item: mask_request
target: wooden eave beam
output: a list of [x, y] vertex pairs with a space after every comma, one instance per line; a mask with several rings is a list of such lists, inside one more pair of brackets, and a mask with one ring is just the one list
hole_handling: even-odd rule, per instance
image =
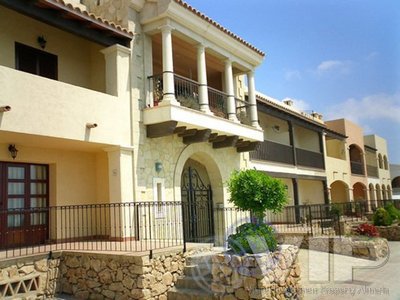
[[147, 137], [150, 138], [155, 138], [167, 136], [173, 134], [175, 130], [177, 125], [177, 121], [169, 121], [161, 123], [148, 125], [147, 126]]
[[204, 142], [208, 141], [209, 138], [211, 134], [211, 129], [206, 129], [202, 130], [197, 130], [195, 134], [194, 135], [186, 136], [183, 137], [183, 143], [187, 145], [195, 143]]
[[237, 136], [229, 136], [224, 139], [224, 140], [217, 142], [213, 142], [213, 148], [216, 149], [228, 147], [235, 147], [236, 144], [239, 137]]

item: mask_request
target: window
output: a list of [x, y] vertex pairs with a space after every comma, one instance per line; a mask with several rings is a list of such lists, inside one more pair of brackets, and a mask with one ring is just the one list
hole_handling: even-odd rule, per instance
[[19, 43], [15, 43], [15, 49], [16, 69], [22, 71], [51, 79], [58, 80], [58, 70], [57, 66], [58, 62], [57, 56], [35, 48], [24, 45]]
[[153, 178], [153, 197], [154, 201], [155, 213], [156, 218], [163, 218], [165, 214], [165, 209], [166, 209], [165, 205], [164, 184], [164, 179], [160, 178]]

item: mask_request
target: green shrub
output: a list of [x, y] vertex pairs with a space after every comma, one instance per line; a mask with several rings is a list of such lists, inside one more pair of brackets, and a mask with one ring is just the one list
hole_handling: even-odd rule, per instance
[[333, 204], [330, 209], [330, 212], [329, 212], [331, 216], [334, 216], [338, 218], [342, 215], [343, 215], [343, 208], [340, 206], [336, 204]]
[[270, 251], [275, 251], [277, 248], [277, 243], [274, 230], [272, 227], [266, 224], [257, 224], [247, 223], [242, 225], [237, 228], [237, 233], [233, 234], [228, 237], [228, 245], [234, 252], [239, 254], [250, 253], [264, 253]]
[[389, 213], [383, 208], [378, 208], [375, 212], [373, 216], [373, 222], [375, 226], [390, 226], [393, 222], [393, 221]]
[[255, 170], [245, 170], [239, 172], [235, 170], [232, 174], [228, 183], [228, 188], [231, 194], [230, 200], [229, 201], [234, 203], [239, 208], [243, 210], [249, 210], [257, 218], [260, 224], [266, 210], [270, 210], [274, 212], [280, 212], [287, 203], [287, 193], [286, 188], [282, 181], [271, 177], [262, 172]]
[[400, 210], [397, 209], [393, 204], [394, 203], [388, 203], [385, 207], [385, 209], [389, 214], [393, 221], [394, 220], [400, 220]]

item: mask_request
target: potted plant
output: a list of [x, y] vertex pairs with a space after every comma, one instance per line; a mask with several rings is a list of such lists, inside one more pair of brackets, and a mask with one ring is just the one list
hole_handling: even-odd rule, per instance
[[228, 244], [230, 248], [236, 252], [253, 253], [258, 253], [267, 250], [273, 251], [277, 248], [277, 244], [274, 231], [269, 225], [264, 223], [265, 212], [269, 210], [275, 213], [281, 211], [287, 203], [287, 192], [286, 187], [282, 181], [271, 177], [262, 172], [255, 170], [233, 171], [228, 184], [228, 188], [231, 194], [230, 201], [237, 207], [242, 210], [250, 211], [251, 217], [251, 223], [247, 223], [242, 225], [237, 228], [237, 233], [233, 234], [228, 237]]

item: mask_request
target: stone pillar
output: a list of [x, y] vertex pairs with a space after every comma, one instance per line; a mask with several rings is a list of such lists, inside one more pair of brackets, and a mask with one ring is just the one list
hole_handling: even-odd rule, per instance
[[130, 56], [131, 50], [123, 46], [117, 44], [101, 50], [105, 58], [106, 64], [106, 93], [119, 97], [129, 97], [129, 88], [130, 72], [129, 68], [130, 64]]
[[198, 73], [199, 93], [199, 98], [200, 110], [206, 113], [211, 113], [210, 109], [209, 108], [208, 89], [207, 84], [207, 73], [206, 64], [205, 49], [204, 45], [200, 44], [197, 47], [197, 69]]
[[235, 122], [239, 122], [237, 118], [236, 111], [236, 106], [234, 93], [233, 74], [232, 67], [232, 63], [229, 59], [225, 61], [225, 85], [227, 97], [227, 107], [228, 119]]
[[179, 105], [175, 97], [174, 78], [173, 57], [172, 34], [172, 27], [169, 25], [165, 25], [160, 28], [162, 33], [162, 53], [163, 75], [163, 99], [160, 105], [168, 105], [170, 104]]
[[248, 85], [248, 97], [250, 108], [250, 115], [251, 125], [257, 129], [261, 129], [258, 122], [257, 102], [256, 101], [256, 91], [255, 86], [254, 71], [251, 71], [247, 73]]

